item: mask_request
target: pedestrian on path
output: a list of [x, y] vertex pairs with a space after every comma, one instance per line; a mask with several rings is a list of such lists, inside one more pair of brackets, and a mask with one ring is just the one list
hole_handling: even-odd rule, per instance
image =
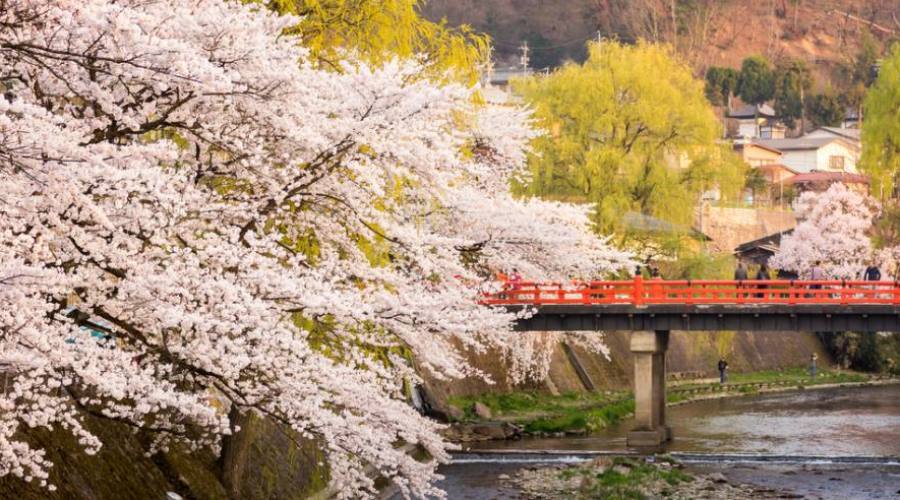
[[728, 363], [722, 358], [719, 359], [717, 367], [719, 372], [720, 378], [720, 384], [726, 383], [727, 379], [727, 371]]

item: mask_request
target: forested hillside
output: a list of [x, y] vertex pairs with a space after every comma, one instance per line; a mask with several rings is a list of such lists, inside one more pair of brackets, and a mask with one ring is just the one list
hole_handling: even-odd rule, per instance
[[800, 59], [810, 64], [820, 86], [831, 85], [839, 88], [849, 81], [848, 71], [868, 36], [879, 52], [900, 34], [900, 0], [770, 0], [755, 2], [732, 0], [563, 0], [552, 2], [533, 0], [428, 0], [423, 11], [433, 19], [446, 18], [450, 24], [467, 24], [492, 36], [497, 59], [501, 61], [518, 61], [521, 43], [528, 41], [532, 67], [539, 68], [556, 65], [567, 59], [583, 60], [586, 55], [583, 43], [600, 35], [628, 42], [639, 38], [673, 43], [700, 75], [711, 65], [738, 67], [745, 57], [752, 54], [762, 54], [771, 60]]

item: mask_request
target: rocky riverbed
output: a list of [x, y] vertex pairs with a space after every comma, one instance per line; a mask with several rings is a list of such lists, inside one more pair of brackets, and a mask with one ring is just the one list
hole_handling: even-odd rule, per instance
[[789, 491], [746, 484], [732, 484], [722, 473], [694, 474], [687, 472], [682, 464], [667, 458], [651, 458], [647, 459], [602, 457], [586, 463], [545, 467], [526, 467], [511, 475], [499, 477], [513, 488], [519, 490], [524, 498], [535, 499], [547, 499], [570, 498], [574, 499], [625, 498], [710, 499], [754, 499], [799, 498], [803, 497]]

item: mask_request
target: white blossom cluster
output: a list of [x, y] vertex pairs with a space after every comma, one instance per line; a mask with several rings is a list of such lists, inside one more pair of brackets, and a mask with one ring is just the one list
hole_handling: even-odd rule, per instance
[[[217, 448], [223, 436], [238, 431], [229, 415], [253, 411], [319, 441], [328, 457], [332, 484], [345, 498], [375, 494], [367, 469], [372, 466], [409, 496], [441, 495], [433, 468], [448, 457], [437, 424], [421, 417], [404, 401], [401, 379], [415, 376], [407, 358], [393, 352], [389, 364], [374, 360], [373, 349], [403, 346], [420, 368], [448, 378], [474, 374], [459, 350], [499, 347], [522, 359], [542, 357], [510, 330], [511, 315], [476, 304], [489, 270], [514, 267], [533, 278], [593, 277], [629, 264], [629, 257], [591, 234], [585, 208], [510, 197], [509, 179], [521, 171], [526, 146], [532, 135], [526, 111], [472, 100], [472, 89], [428, 82], [415, 62], [397, 61], [376, 69], [357, 63], [337, 71], [321, 71], [305, 63], [306, 51], [283, 29], [297, 21], [232, 0], [0, 0], [0, 287], [0, 377], [9, 382], [0, 397], [0, 472], [47, 484], [49, 464], [42, 449], [31, 448], [21, 433], [32, 427], [64, 428], [78, 437], [89, 454], [102, 444], [81, 425], [84, 414], [110, 419], [152, 432], [160, 449], [174, 441]], [[423, 462], [412, 459], [397, 443], [419, 444], [434, 458]]]
[[841, 183], [836, 183], [823, 193], [807, 192], [802, 194], [795, 204], [795, 213], [800, 220], [792, 234], [783, 237], [779, 250], [768, 262], [774, 268], [794, 271], [802, 278], [809, 278], [811, 270], [817, 261], [821, 261], [821, 266], [829, 277], [835, 279], [858, 279], [872, 257], [872, 246], [868, 233], [877, 212], [871, 199], [851, 190]]

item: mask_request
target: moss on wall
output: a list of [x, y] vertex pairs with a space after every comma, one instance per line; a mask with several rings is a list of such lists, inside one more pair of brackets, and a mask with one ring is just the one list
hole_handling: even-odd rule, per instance
[[74, 437], [61, 430], [33, 429], [26, 432], [25, 439], [47, 451], [47, 458], [55, 464], [50, 471], [50, 481], [58, 488], [53, 493], [32, 483], [8, 476], [0, 480], [0, 498], [23, 500], [53, 500], [86, 499], [95, 500], [164, 499], [167, 492], [175, 492], [187, 500], [250, 499], [281, 499], [306, 498], [326, 485], [328, 477], [322, 454], [315, 442], [302, 439], [291, 431], [269, 421], [255, 417], [244, 418], [241, 432], [237, 433], [228, 449], [242, 451], [221, 459], [208, 450], [192, 451], [182, 447], [174, 447], [167, 452], [145, 456], [149, 437], [124, 424], [88, 416], [85, 426], [104, 443], [97, 455], [87, 455]]

